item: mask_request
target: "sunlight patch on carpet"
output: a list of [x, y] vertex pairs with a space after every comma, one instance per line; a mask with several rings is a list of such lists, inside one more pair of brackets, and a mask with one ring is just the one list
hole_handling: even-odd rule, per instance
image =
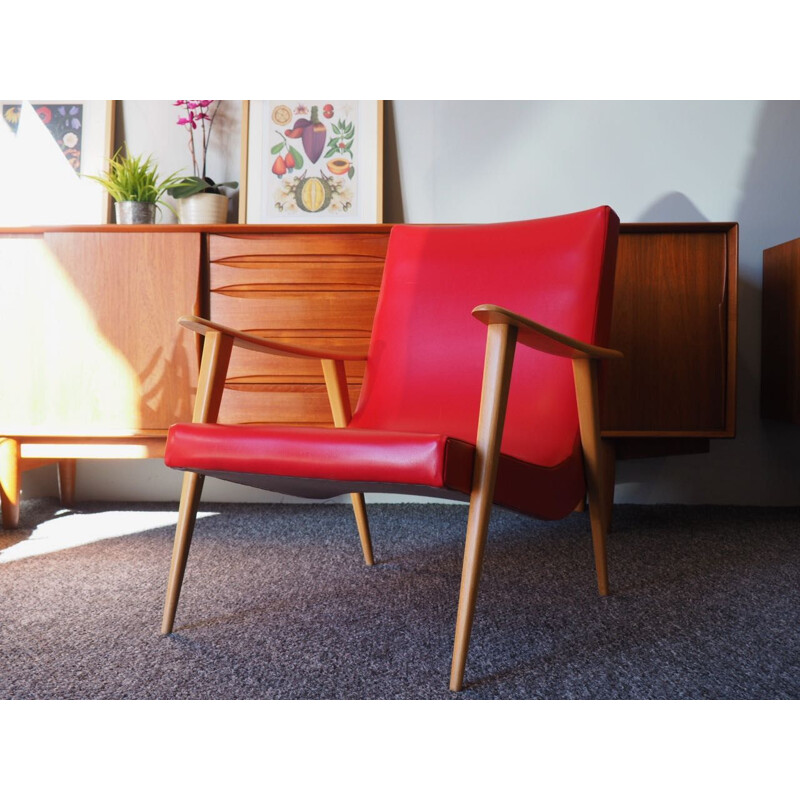
[[[38, 525], [29, 535], [21, 539], [14, 535], [11, 544], [0, 551], [0, 564], [81, 546], [103, 540], [121, 537], [161, 528], [175, 528], [178, 515], [177, 511], [106, 511], [95, 513], [75, 513], [64, 510], [51, 519]], [[199, 511], [197, 518], [216, 516], [216, 512]]]

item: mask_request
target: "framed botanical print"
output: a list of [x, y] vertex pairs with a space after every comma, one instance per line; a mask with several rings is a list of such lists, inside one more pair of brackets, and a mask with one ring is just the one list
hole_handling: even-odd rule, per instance
[[15, 187], [14, 200], [2, 208], [1, 224], [9, 226], [87, 224], [100, 224], [109, 222], [110, 200], [104, 188], [84, 176], [101, 174], [111, 154], [114, 132], [114, 102], [81, 100], [39, 101], [2, 100], [0, 104], [0, 155], [4, 176]]
[[383, 101], [322, 100], [245, 100], [242, 117], [242, 187], [240, 195], [240, 222], [278, 224], [337, 224], [382, 222]]

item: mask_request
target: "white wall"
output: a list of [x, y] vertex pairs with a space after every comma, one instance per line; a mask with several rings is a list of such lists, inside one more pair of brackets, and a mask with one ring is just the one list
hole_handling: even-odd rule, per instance
[[[618, 501], [625, 502], [800, 504], [800, 432], [795, 427], [759, 420], [761, 258], [764, 248], [800, 236], [800, 169], [796, 141], [800, 125], [800, 102], [730, 101], [397, 101], [387, 105], [385, 186], [387, 222], [487, 222], [551, 215], [608, 203], [624, 221], [739, 221], [740, 233], [738, 436], [735, 440], [712, 442], [710, 454], [621, 462], [618, 471]], [[176, 497], [178, 478], [154, 462], [81, 463], [77, 490], [82, 498], [159, 499]], [[171, 102], [123, 101], [117, 140], [124, 138], [133, 149], [153, 152], [167, 171], [188, 164], [183, 133], [174, 122]], [[239, 104], [230, 101], [223, 140], [214, 142], [210, 173], [215, 180], [239, 178]], [[220, 484], [207, 488], [207, 499], [276, 499], [265, 495]], [[25, 475], [26, 494], [52, 491], [52, 473]]]

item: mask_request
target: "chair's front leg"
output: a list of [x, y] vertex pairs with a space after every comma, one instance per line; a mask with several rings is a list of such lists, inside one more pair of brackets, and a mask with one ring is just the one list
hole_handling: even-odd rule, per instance
[[[204, 478], [196, 473], [187, 472], [184, 477], [174, 543], [162, 624], [162, 634], [168, 634], [172, 631], [200, 499]], [[205, 335], [202, 359], [192, 422], [215, 422], [217, 419], [233, 343], [233, 338], [215, 331]]]
[[184, 576], [203, 484], [204, 476], [191, 472], [186, 472], [184, 476], [180, 502], [179, 513], [174, 542], [161, 630], [162, 634], [172, 634], [179, 597]]
[[462, 571], [462, 575], [451, 670], [450, 689], [458, 692], [462, 688], [466, 659], [473, 622], [484, 552], [493, 500], [498, 461], [509, 391], [516, 340], [516, 329], [507, 325], [492, 324], [488, 326], [486, 353], [476, 447], [476, 452]]

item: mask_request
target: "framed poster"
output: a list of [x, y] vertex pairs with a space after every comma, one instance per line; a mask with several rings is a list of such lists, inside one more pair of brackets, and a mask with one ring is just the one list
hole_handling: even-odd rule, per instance
[[376, 223], [382, 221], [383, 101], [349, 101], [324, 99], [320, 100], [279, 100], [245, 101], [242, 116], [242, 182], [239, 221], [244, 223], [295, 224], [323, 224]]
[[0, 162], [3, 173], [15, 191], [0, 202], [0, 224], [10, 226], [32, 226], [82, 224], [100, 224], [109, 222], [110, 199], [104, 188], [84, 176], [101, 174], [110, 158], [114, 132], [114, 101], [27, 101], [1, 100], [0, 105]]

